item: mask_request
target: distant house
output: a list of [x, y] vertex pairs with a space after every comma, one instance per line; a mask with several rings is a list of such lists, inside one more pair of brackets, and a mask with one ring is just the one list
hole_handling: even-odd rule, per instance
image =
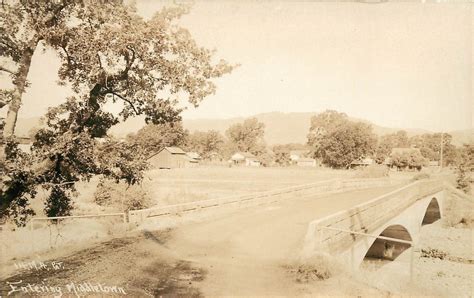
[[191, 158], [197, 161], [200, 161], [201, 160], [201, 156], [196, 152], [187, 152], [186, 155]]
[[233, 155], [232, 154], [231, 161], [232, 163], [237, 165], [254, 166], [260, 166], [260, 162], [256, 157], [256, 156], [251, 153], [247, 152], [238, 152]]
[[317, 164], [315, 159], [311, 158], [307, 158], [300, 157], [297, 161], [297, 165], [301, 167], [315, 167]]
[[165, 147], [159, 151], [148, 158], [148, 161], [153, 168], [158, 169], [165, 169], [182, 168], [195, 167], [198, 165], [198, 161], [188, 156], [185, 151], [178, 147]]
[[439, 162], [437, 161], [429, 161], [428, 164], [429, 167], [439, 167]]
[[374, 164], [374, 160], [371, 158], [365, 158], [357, 160], [356, 160], [351, 163], [350, 166], [352, 168], [366, 167], [370, 165]]
[[297, 162], [300, 158], [304, 158], [310, 152], [307, 150], [294, 150], [290, 151], [290, 158], [292, 162], [297, 163]]

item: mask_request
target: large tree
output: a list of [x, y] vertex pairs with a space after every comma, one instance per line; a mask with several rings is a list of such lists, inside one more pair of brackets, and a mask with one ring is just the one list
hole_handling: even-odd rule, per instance
[[347, 115], [344, 113], [340, 113], [334, 110], [327, 110], [323, 112], [316, 115], [311, 118], [311, 122], [309, 132], [307, 136], [308, 140], [308, 144], [311, 148], [313, 156], [317, 158], [322, 158], [324, 154], [322, 146], [325, 138], [333, 131], [339, 127], [339, 126], [347, 124], [349, 120]]
[[445, 133], [431, 133], [433, 134], [425, 133], [427, 134], [418, 135], [411, 137], [409, 141], [412, 146], [420, 149], [424, 157], [430, 160], [436, 161], [440, 161], [441, 155], [441, 148], [443, 148], [443, 166], [444, 166], [456, 163], [457, 155], [455, 146], [451, 144], [452, 138], [451, 134]]
[[191, 151], [195, 151], [199, 153], [203, 159], [210, 159], [213, 154], [220, 154], [224, 143], [224, 137], [218, 131], [214, 130], [210, 130], [208, 131], [196, 131], [192, 133], [188, 136], [187, 143], [187, 148]]
[[169, 122], [171, 123], [155, 124], [151, 124], [147, 125], [141, 129], [134, 135], [128, 136], [127, 141], [138, 145], [144, 155], [149, 156], [150, 154], [155, 153], [165, 147], [174, 146], [181, 146], [185, 145], [187, 139], [188, 133], [183, 127], [181, 122]]
[[[2, 66], [2, 70], [11, 73], [14, 89], [2, 91], [2, 101], [10, 106], [4, 133], [8, 140], [12, 136], [32, 56], [40, 43], [47, 48], [55, 50], [62, 62], [58, 73], [60, 84], [69, 84], [74, 94], [63, 104], [50, 110], [46, 117], [46, 128], [37, 131], [31, 155], [26, 155], [16, 150], [14, 144], [7, 143], [7, 176], [1, 194], [1, 211], [10, 210], [10, 215], [25, 208], [39, 185], [51, 190], [49, 202], [56, 205], [67, 201], [74, 190], [74, 183], [97, 174], [132, 183], [139, 183], [144, 166], [133, 146], [106, 137], [111, 126], [132, 116], [144, 115], [147, 123], [159, 124], [179, 121], [181, 109], [177, 107], [177, 100], [172, 99], [173, 94], [179, 95], [196, 106], [208, 95], [216, 91], [212, 79], [231, 71], [232, 67], [222, 60], [213, 64], [213, 52], [198, 46], [186, 29], [180, 27], [176, 22], [189, 8], [182, 6], [164, 8], [146, 22], [135, 11], [134, 7], [125, 5], [120, 1], [109, 1], [98, 4], [94, 1], [59, 1], [43, 2], [12, 0], [0, 4], [2, 25], [0, 32], [1, 55], [8, 60], [13, 69]], [[125, 104], [118, 114], [107, 112], [104, 107], [107, 103], [121, 101]], [[53, 208], [46, 206], [48, 210], [59, 210], [59, 214], [68, 212], [68, 208]]]
[[257, 118], [249, 118], [242, 123], [238, 123], [231, 126], [226, 130], [226, 135], [230, 142], [237, 150], [245, 152], [250, 152], [256, 155], [259, 155], [265, 152], [265, 144], [263, 139], [265, 131], [265, 126], [263, 123], [259, 122]]
[[325, 165], [336, 168], [341, 168], [348, 167], [354, 161], [373, 154], [376, 142], [376, 138], [372, 131], [372, 127], [364, 123], [350, 121], [346, 114], [329, 110], [315, 116], [311, 120], [310, 131], [308, 135], [308, 143], [312, 148], [314, 158], [320, 158]]
[[389, 156], [393, 148], [406, 148], [410, 147], [409, 140], [408, 136], [406, 131], [400, 130], [395, 133], [384, 135], [380, 137], [378, 143], [375, 156], [378, 163], [383, 163]]
[[[231, 67], [222, 61], [216, 65], [210, 64], [212, 51], [198, 47], [191, 37], [188, 31], [178, 26], [174, 21], [187, 12], [188, 8], [184, 6], [163, 9], [147, 22], [137, 15], [133, 6], [126, 6], [119, 0], [102, 2], [98, 4], [94, 1], [75, 1], [71, 0], [43, 1], [6, 0], [0, 6], [0, 53], [3, 63], [0, 70], [11, 75], [13, 86], [11, 90], [2, 90], [1, 106], [8, 104], [9, 108], [4, 130], [5, 138], [13, 135], [18, 111], [21, 104], [21, 97], [27, 85], [27, 77], [33, 55], [40, 45], [56, 50], [62, 63], [58, 73], [62, 84], [69, 82], [77, 93], [83, 88], [93, 91], [93, 95], [101, 97], [107, 93], [114, 94], [113, 100], [121, 99], [127, 103], [120, 115], [125, 118], [133, 114], [146, 114], [149, 120], [155, 118], [172, 117], [177, 113], [169, 107], [173, 103], [164, 99], [157, 101], [157, 91], [186, 92], [189, 96], [189, 101], [196, 105], [207, 95], [215, 91], [215, 86], [208, 80], [231, 70]], [[159, 109], [159, 115], [155, 115]]]

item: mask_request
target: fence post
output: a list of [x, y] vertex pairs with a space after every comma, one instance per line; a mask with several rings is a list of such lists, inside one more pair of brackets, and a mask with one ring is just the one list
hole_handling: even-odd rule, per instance
[[35, 253], [36, 249], [35, 248], [35, 239], [33, 229], [33, 224], [34, 220], [33, 217], [30, 221], [29, 226], [30, 234], [32, 242], [31, 246], [32, 252], [33, 253]]

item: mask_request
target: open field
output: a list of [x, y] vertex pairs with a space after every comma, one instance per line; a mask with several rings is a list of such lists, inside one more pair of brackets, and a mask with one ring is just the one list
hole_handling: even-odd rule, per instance
[[[198, 168], [163, 170], [153, 170], [148, 172], [143, 186], [150, 194], [157, 206], [161, 206], [208, 199], [242, 195], [258, 192], [279, 189], [287, 187], [306, 184], [338, 178], [351, 178], [357, 176], [358, 170], [334, 170], [323, 168], [301, 168], [297, 167], [279, 168], [264, 168], [234, 167], [230, 168], [220, 167]], [[404, 179], [411, 176], [415, 173], [407, 173], [391, 172], [391, 177]]]

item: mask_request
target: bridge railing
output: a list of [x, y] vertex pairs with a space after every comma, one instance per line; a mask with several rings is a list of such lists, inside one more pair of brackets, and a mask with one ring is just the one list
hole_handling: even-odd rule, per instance
[[194, 211], [203, 210], [214, 207], [231, 206], [247, 206], [258, 205], [278, 201], [286, 198], [299, 197], [324, 193], [328, 193], [345, 191], [353, 189], [358, 189], [387, 186], [395, 183], [388, 178], [379, 178], [377, 179], [334, 179], [308, 184], [288, 187], [280, 189], [255, 193], [244, 195], [204, 200], [186, 203], [158, 207], [139, 210], [129, 211], [129, 222], [141, 222], [148, 218], [173, 215]]
[[358, 205], [350, 209], [339, 212], [314, 221], [310, 223], [306, 237], [306, 249], [315, 250], [322, 250], [334, 252], [345, 250], [362, 237], [355, 234], [349, 234], [342, 231], [353, 231], [357, 233], [367, 233], [375, 230], [386, 222], [400, 213], [418, 200], [431, 194], [438, 192], [443, 189], [444, 185], [438, 180], [426, 180], [424, 181], [418, 181], [405, 186], [367, 202]]

